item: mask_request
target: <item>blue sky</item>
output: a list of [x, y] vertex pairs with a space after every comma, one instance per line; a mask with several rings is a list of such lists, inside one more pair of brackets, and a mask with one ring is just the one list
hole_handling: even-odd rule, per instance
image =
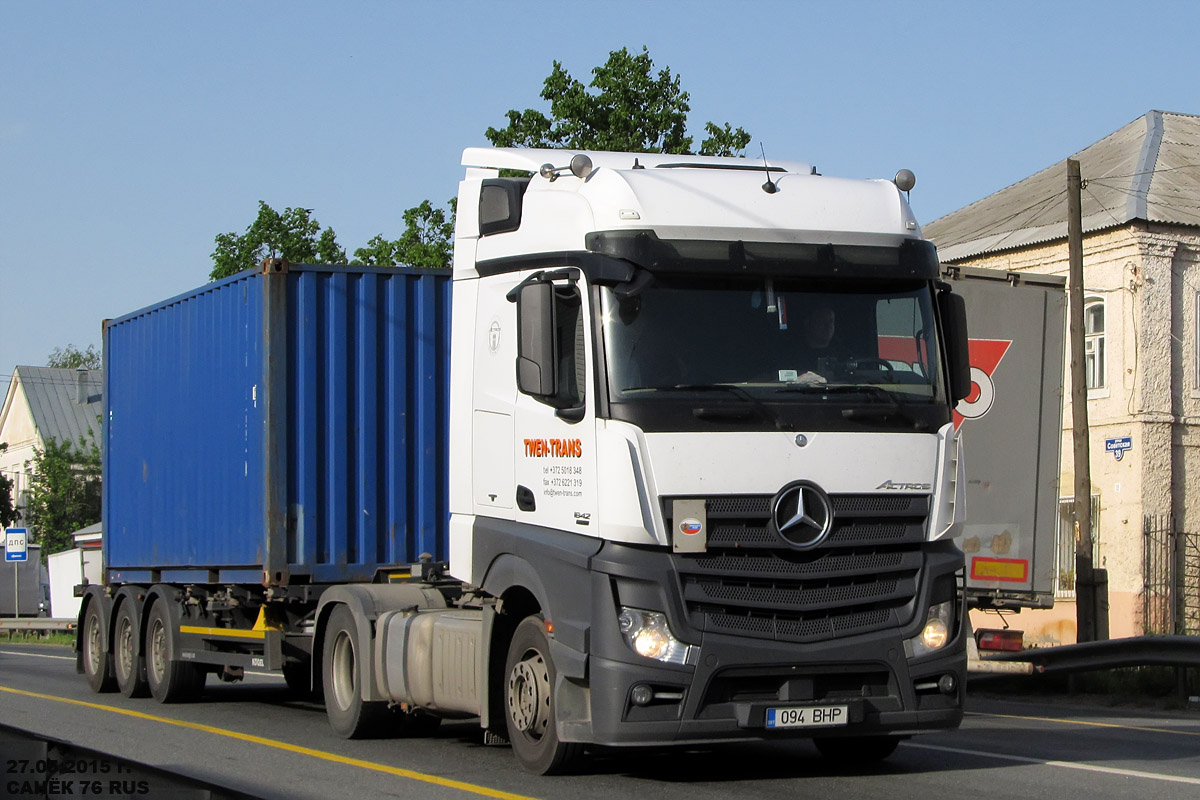
[[691, 126], [698, 142], [706, 120], [744, 126], [772, 157], [812, 162], [826, 175], [889, 178], [904, 166], [918, 175], [911, 201], [920, 221], [930, 221], [1060, 161], [1152, 109], [1200, 114], [1195, 39], [1200, 7], [1189, 2], [804, 2], [450, 1], [438, 2], [23, 2], [0, 0], [0, 381], [18, 364], [42, 364], [55, 346], [100, 344], [100, 322], [205, 283], [216, 233], [245, 230], [262, 199], [277, 208], [306, 206], [351, 252], [377, 233], [398, 236], [404, 210], [427, 198], [441, 204], [455, 193], [462, 148], [487, 144], [483, 133], [511, 108], [545, 108], [538, 95], [555, 59], [584, 82], [613, 49], [648, 47], [657, 67], [670, 67], [691, 95]]

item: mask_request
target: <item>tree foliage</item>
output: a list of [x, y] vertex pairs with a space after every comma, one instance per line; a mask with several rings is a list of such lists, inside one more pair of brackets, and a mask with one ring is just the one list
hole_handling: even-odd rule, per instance
[[450, 215], [439, 208], [434, 208], [428, 200], [404, 212], [405, 229], [400, 238], [388, 241], [381, 233], [369, 240], [366, 246], [355, 251], [353, 263], [377, 266], [406, 266], [420, 268], [447, 268], [451, 265], [452, 245], [456, 199], [450, 199], [449, 204]]
[[[637, 54], [625, 48], [611, 52], [605, 64], [592, 70], [593, 79], [587, 86], [570, 75], [556, 60], [540, 96], [550, 103], [550, 117], [535, 109], [507, 111], [508, 125], [502, 129], [489, 127], [485, 135], [493, 145], [501, 147], [553, 147], [574, 149], [691, 154], [694, 138], [687, 134], [687, 116], [690, 110], [688, 92], [682, 89], [680, 78], [666, 67], [656, 72], [646, 46]], [[708, 137], [701, 142], [701, 155], [741, 155], [752, 137], [743, 129], [709, 122], [704, 126]]]
[[[592, 70], [592, 81], [586, 85], [572, 77], [556, 60], [540, 96], [550, 104], [550, 115], [533, 109], [507, 112], [507, 128], [488, 128], [485, 135], [493, 145], [503, 147], [545, 147], [636, 152], [691, 153], [695, 139], [686, 132], [690, 96], [668, 67], [657, 71], [645, 46], [639, 51], [613, 50], [604, 64]], [[257, 267], [264, 257], [275, 254], [297, 263], [346, 263], [346, 252], [338, 245], [332, 228], [322, 230], [309, 208], [287, 208], [281, 214], [260, 200], [258, 217], [243, 234], [227, 233], [216, 236], [211, 276], [214, 280]], [[403, 213], [405, 229], [394, 241], [380, 233], [354, 252], [354, 264], [438, 268], [450, 267], [456, 208], [452, 199], [448, 214], [427, 200]], [[706, 122], [699, 153], [705, 155], [741, 156], [752, 138], [742, 127]]]
[[85, 350], [80, 350], [72, 344], [68, 344], [65, 348], [55, 348], [47, 358], [47, 366], [54, 368], [61, 368], [74, 369], [85, 368], [90, 370], [102, 368], [102, 354], [90, 343]]
[[250, 269], [256, 269], [263, 259], [270, 256], [278, 256], [294, 263], [346, 264], [346, 251], [337, 243], [335, 231], [331, 228], [322, 229], [320, 224], [312, 215], [312, 209], [300, 208], [287, 208], [280, 214], [260, 199], [258, 216], [243, 234], [229, 233], [220, 234], [215, 237], [216, 248], [212, 254], [214, 265], [209, 278], [216, 280]]
[[25, 519], [33, 542], [41, 544], [44, 557], [73, 547], [72, 533], [101, 520], [101, 463], [99, 448], [81, 438], [74, 444], [51, 439], [46, 441], [44, 449], [35, 448]]
[[[16, 499], [13, 495], [14, 483], [11, 479], [0, 473], [0, 528], [6, 528], [11, 526], [20, 519], [20, 515], [16, 508]], [[8, 450], [8, 444], [0, 441], [0, 455]]]

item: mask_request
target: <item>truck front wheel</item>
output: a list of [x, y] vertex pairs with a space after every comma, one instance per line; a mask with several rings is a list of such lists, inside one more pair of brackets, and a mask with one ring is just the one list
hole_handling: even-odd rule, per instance
[[538, 774], [552, 774], [566, 772], [582, 755], [582, 744], [560, 742], [557, 735], [555, 705], [553, 691], [556, 675], [543, 619], [530, 615], [519, 624], [509, 646], [505, 671], [505, 699], [508, 736], [517, 759], [525, 769]]
[[136, 616], [135, 599], [127, 598], [121, 605], [116, 621], [113, 657], [117, 683], [120, 690], [127, 697], [145, 697], [149, 695], [145, 664], [138, 652], [139, 633]]
[[390, 713], [385, 702], [368, 702], [362, 700], [359, 682], [360, 659], [364, 656], [353, 614], [345, 605], [338, 605], [331, 613], [325, 634], [322, 657], [322, 680], [326, 710], [331, 727], [338, 735], [348, 739], [365, 738], [377, 735], [381, 732]]
[[112, 658], [104, 646], [104, 628], [105, 622], [99, 601], [94, 601], [89, 604], [84, 620], [81, 640], [83, 669], [91, 690], [96, 693], [105, 693], [114, 691], [118, 688], [113, 673]]

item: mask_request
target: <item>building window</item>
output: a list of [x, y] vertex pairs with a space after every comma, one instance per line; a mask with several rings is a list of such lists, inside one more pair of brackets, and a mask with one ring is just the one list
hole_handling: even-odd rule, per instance
[[[1056, 551], [1057, 581], [1055, 595], [1059, 598], [1075, 598], [1076, 552], [1074, 497], [1066, 497], [1059, 500], [1058, 531]], [[1093, 549], [1093, 567], [1100, 567], [1099, 553], [1100, 511], [1100, 495], [1091, 495], [1091, 529]]]
[[1103, 389], [1107, 384], [1105, 344], [1105, 304], [1103, 298], [1090, 298], [1085, 302], [1084, 313], [1085, 369], [1085, 384], [1088, 389]]
[[1194, 296], [1194, 302], [1195, 324], [1193, 330], [1193, 338], [1195, 343], [1194, 358], [1194, 388], [1200, 391], [1200, 291]]

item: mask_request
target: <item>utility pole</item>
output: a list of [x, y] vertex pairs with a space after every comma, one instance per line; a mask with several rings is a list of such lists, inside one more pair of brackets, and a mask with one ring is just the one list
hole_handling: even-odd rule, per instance
[[1074, 467], [1074, 504], [1076, 532], [1075, 585], [1077, 608], [1077, 642], [1095, 641], [1097, 637], [1097, 612], [1091, 528], [1091, 496], [1089, 431], [1085, 369], [1083, 270], [1080, 164], [1077, 160], [1067, 159], [1069, 285], [1069, 310], [1071, 388]]

